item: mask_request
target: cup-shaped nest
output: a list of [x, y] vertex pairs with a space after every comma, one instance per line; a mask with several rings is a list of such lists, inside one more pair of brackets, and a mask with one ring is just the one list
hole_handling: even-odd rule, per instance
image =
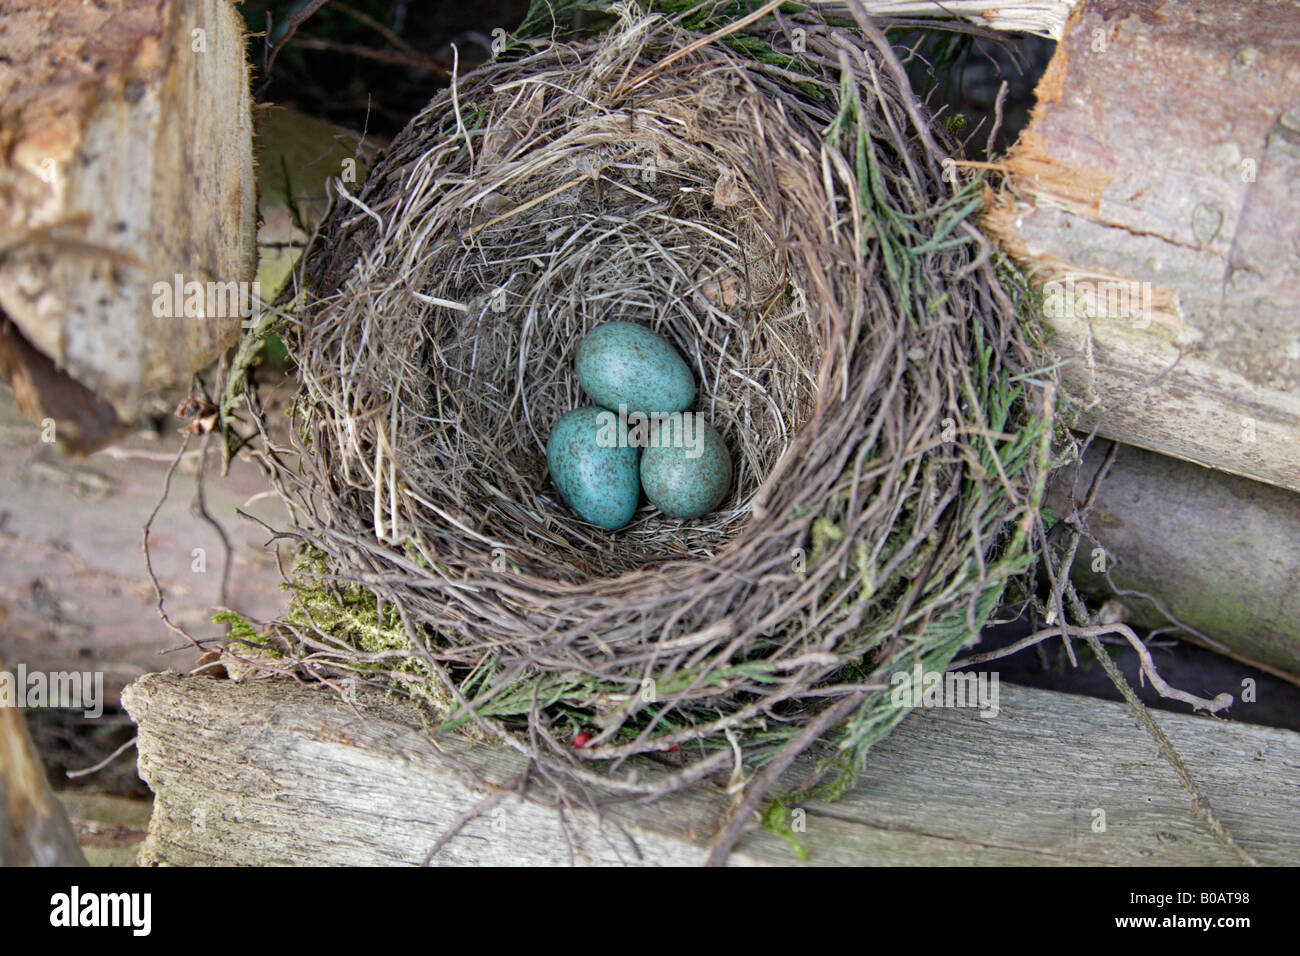
[[[846, 769], [905, 713], [890, 675], [939, 668], [984, 624], [1009, 578], [1024, 568], [1044, 444], [1024, 296], [972, 223], [982, 186], [960, 175], [878, 31], [832, 29], [809, 17], [723, 39], [702, 37], [656, 19], [630, 17], [599, 42], [552, 45], [461, 77], [405, 128], [356, 194], [341, 191], [306, 257], [287, 341], [301, 373], [292, 442], [270, 455], [323, 587], [344, 602], [366, 594], [374, 625], [310, 613], [283, 631], [287, 649], [315, 674], [352, 673], [438, 701], [446, 718], [508, 736], [551, 765], [588, 777], [594, 760], [627, 789], [684, 786], [739, 759], [779, 763], [835, 725]], [[575, 380], [574, 353], [587, 330], [613, 320], [640, 322], [671, 340], [697, 377], [696, 409], [721, 431], [735, 462], [733, 487], [716, 512], [683, 522], [646, 505], [616, 533], [591, 527], [565, 508], [547, 474], [545, 444], [552, 423], [587, 400]], [[669, 781], [618, 777], [621, 757], [671, 751]]]

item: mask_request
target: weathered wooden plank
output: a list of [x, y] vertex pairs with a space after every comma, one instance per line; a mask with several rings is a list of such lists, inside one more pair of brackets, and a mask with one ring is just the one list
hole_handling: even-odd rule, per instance
[[[330, 691], [277, 681], [239, 682], [154, 674], [127, 687], [122, 701], [140, 727], [139, 770], [157, 796], [143, 861], [178, 864], [418, 864], [443, 831], [487, 794], [453, 763], [494, 781], [508, 781], [524, 766], [520, 754], [448, 736], [431, 743], [408, 708], [362, 693], [358, 700], [365, 722]], [[1230, 864], [1236, 861], [1191, 814], [1188, 796], [1124, 705], [1003, 685], [998, 717], [986, 720], [972, 710], [935, 708], [916, 712], [874, 750], [860, 784], [837, 803], [802, 805], [807, 831], [799, 835], [813, 864]], [[460, 831], [435, 860], [440, 863], [564, 864], [700, 864], [731, 799], [719, 788], [645, 804], [611, 804], [600, 818], [584, 808], [567, 812], [568, 838], [554, 811], [510, 797]], [[1226, 826], [1263, 863], [1300, 863], [1300, 734], [1172, 713], [1156, 717], [1181, 750]], [[797, 862], [784, 838], [755, 826], [730, 860], [735, 864], [785, 864]], [[1097, 809], [1105, 812], [1105, 832], [1093, 832]], [[793, 769], [788, 785], [808, 772], [806, 763]]]
[[[104, 706], [114, 708], [123, 685], [164, 665], [186, 671], [197, 658], [159, 619], [140, 549], [141, 527], [160, 497], [165, 473], [178, 448], [170, 424], [161, 439], [140, 432], [86, 459], [67, 459], [42, 442], [42, 428], [23, 419], [0, 384], [0, 657], [40, 671], [97, 671], [103, 674]], [[213, 606], [221, 604], [222, 538], [191, 509], [199, 451], [188, 451], [172, 482], [171, 495], [158, 514], [151, 537], [152, 559], [174, 621], [200, 638], [221, 633], [211, 620]], [[227, 603], [254, 618], [270, 619], [285, 612], [286, 604], [273, 554], [262, 547], [266, 537], [255, 523], [237, 519], [237, 507], [272, 522], [285, 520], [279, 499], [256, 498], [267, 486], [256, 464], [236, 457], [224, 479], [210, 476], [205, 491], [208, 512], [224, 525], [235, 551]]]

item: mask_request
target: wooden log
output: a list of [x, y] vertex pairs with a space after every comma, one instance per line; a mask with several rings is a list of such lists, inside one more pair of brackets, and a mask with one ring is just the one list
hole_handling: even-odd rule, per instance
[[1042, 285], [1053, 346], [1064, 360], [1063, 386], [1081, 413], [1080, 424], [1113, 439], [1300, 491], [1300, 331], [1295, 306], [1300, 294], [1300, 93], [1300, 3], [1208, 4], [1169, 0], [1160, 4], [1085, 2], [1076, 6], [1039, 88], [1031, 123], [1005, 160], [1009, 188], [990, 200], [984, 226]]
[[[279, 681], [230, 681], [154, 673], [127, 687], [123, 702], [139, 726], [139, 770], [157, 796], [141, 862], [157, 864], [418, 864], [448, 828], [490, 794], [475, 778], [503, 784], [524, 769], [521, 754], [447, 735], [432, 743], [409, 708], [362, 690], [356, 695], [360, 715], [331, 691]], [[789, 819], [812, 864], [1231, 864], [1239, 861], [1192, 816], [1188, 795], [1125, 705], [1002, 685], [997, 718], [983, 719], [974, 710], [933, 708], [914, 713], [873, 750], [859, 785], [834, 804], [811, 801], [790, 809]], [[434, 861], [459, 864], [699, 864], [732, 801], [721, 785], [649, 803], [607, 803], [601, 816], [579, 805], [566, 812], [567, 831], [553, 811], [512, 794], [467, 824]], [[1178, 747], [1227, 828], [1261, 863], [1300, 863], [1300, 735], [1291, 732], [1160, 712], [1155, 717]], [[785, 838], [756, 826], [744, 836], [730, 863], [787, 864], [798, 862]], [[781, 782], [792, 789], [809, 770], [805, 760]], [[646, 761], [638, 769], [653, 776], [656, 765]]]
[[[230, 0], [160, 0], [155, 3], [0, 0], [0, 309], [6, 317], [2, 365], [21, 369], [44, 358], [43, 374], [24, 373], [24, 412], [63, 425], [69, 448], [86, 451], [110, 441], [116, 429], [96, 427], [105, 406], [121, 421], [132, 422], [148, 391], [180, 385], [237, 337], [243, 316], [229, 304], [227, 283], [252, 283], [255, 266], [256, 188], [253, 174], [251, 109], [242, 20]], [[160, 301], [159, 284], [173, 284], [178, 277], [204, 286], [204, 317], [188, 315], [180, 303]]]
[[[1300, 679], [1300, 495], [1289, 491], [1122, 444], [1098, 493], [1087, 523], [1104, 550], [1097, 554], [1093, 542], [1082, 545], [1071, 574], [1084, 593], [1103, 600], [1114, 594], [1102, 569], [1109, 569], [1116, 588], [1150, 595], [1179, 620], [1200, 634], [1180, 634], [1295, 681]], [[1067, 518], [1086, 494], [1106, 454], [1107, 441], [1093, 443], [1080, 465], [1057, 472], [1049, 483], [1046, 504], [1055, 515]], [[1170, 621], [1151, 599], [1134, 594], [1117, 596], [1133, 622], [1149, 628], [1170, 626]]]
[[86, 861], [64, 809], [49, 788], [38, 757], [27, 733], [19, 708], [0, 701], [0, 867], [26, 865], [59, 866], [86, 866]]

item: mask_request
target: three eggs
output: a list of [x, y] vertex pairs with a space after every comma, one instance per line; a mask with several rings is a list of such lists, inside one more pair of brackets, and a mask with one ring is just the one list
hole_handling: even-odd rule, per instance
[[679, 519], [695, 518], [716, 508], [726, 495], [732, 481], [732, 459], [720, 435], [700, 414], [688, 411], [695, 396], [695, 382], [689, 367], [669, 342], [647, 328], [627, 321], [599, 325], [585, 336], [578, 347], [574, 368], [581, 388], [595, 404], [568, 412], [555, 423], [547, 441], [547, 458], [552, 480], [566, 504], [585, 521], [612, 531], [631, 521], [642, 493], [664, 514]]

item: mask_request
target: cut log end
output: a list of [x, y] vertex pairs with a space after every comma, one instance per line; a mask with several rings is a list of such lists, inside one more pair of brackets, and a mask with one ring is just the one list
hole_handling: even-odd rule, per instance
[[199, 317], [176, 307], [160, 308], [158, 283], [252, 283], [255, 266], [256, 190], [252, 154], [251, 107], [242, 20], [230, 0], [167, 0], [154, 4], [84, 4], [79, 0], [59, 0], [7, 13], [0, 38], [0, 223], [0, 305], [27, 342], [67, 377], [87, 388], [124, 421], [132, 421], [148, 391], [180, 385], [234, 340], [243, 318], [237, 311]]

